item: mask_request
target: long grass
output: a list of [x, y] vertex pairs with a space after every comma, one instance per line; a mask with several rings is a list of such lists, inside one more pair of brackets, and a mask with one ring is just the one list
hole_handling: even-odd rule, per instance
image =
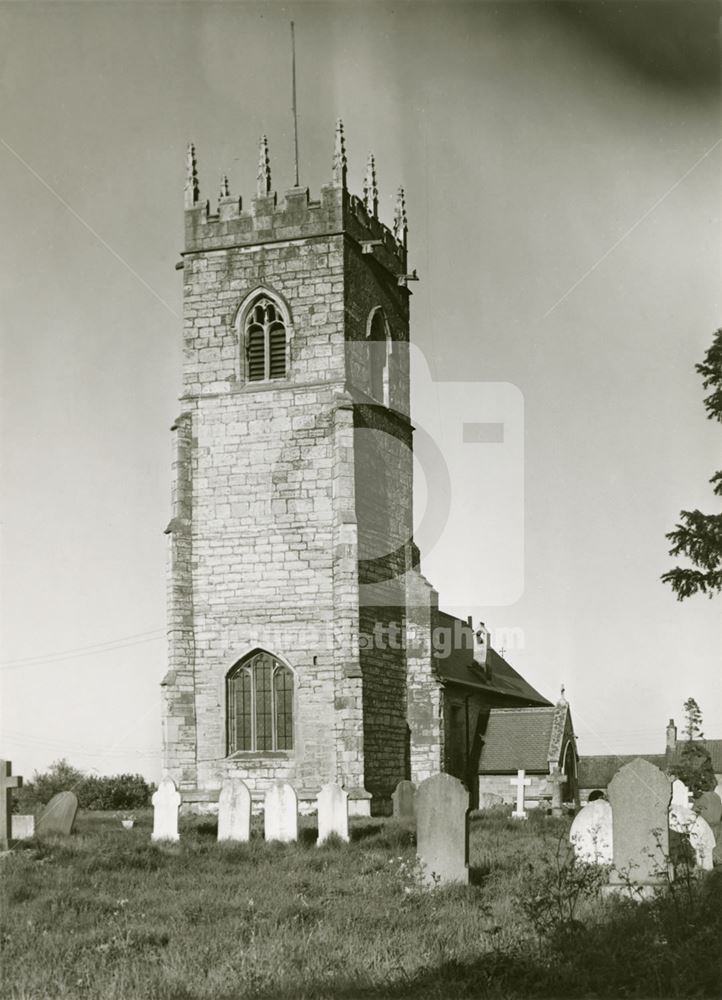
[[2, 997], [11, 1000], [90, 998], [98, 1000], [345, 1000], [352, 998], [553, 997], [708, 997], [719, 996], [719, 944], [722, 939], [720, 871], [661, 902], [637, 904], [605, 899], [584, 900], [575, 922], [542, 938], [526, 915], [523, 902], [568, 833], [568, 821], [535, 816], [523, 825], [493, 813], [472, 821], [470, 839], [471, 886], [421, 891], [417, 885], [413, 832], [391, 821], [353, 820], [351, 844], [315, 845], [314, 819], [303, 820], [297, 845], [265, 844], [256, 824], [248, 844], [218, 844], [213, 819], [186, 819], [179, 844], [150, 843], [150, 815], [142, 815], [132, 831], [125, 831], [112, 815], [82, 814], [73, 837], [27, 842], [2, 859]]

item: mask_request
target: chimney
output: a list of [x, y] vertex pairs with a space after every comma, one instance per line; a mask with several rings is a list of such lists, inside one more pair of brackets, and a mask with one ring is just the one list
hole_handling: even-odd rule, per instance
[[490, 633], [482, 621], [477, 627], [474, 634], [474, 659], [487, 673], [490, 680], [490, 661], [489, 652], [491, 641]]
[[669, 721], [666, 731], [666, 748], [667, 752], [672, 753], [676, 752], [677, 734], [677, 730], [673, 717]]

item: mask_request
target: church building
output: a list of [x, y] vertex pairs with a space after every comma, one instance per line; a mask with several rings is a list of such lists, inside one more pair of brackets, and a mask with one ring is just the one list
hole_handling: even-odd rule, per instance
[[223, 178], [215, 207], [200, 198], [195, 149], [188, 148], [183, 255], [183, 381], [180, 412], [175, 424], [168, 583], [169, 669], [163, 681], [163, 767], [175, 781], [188, 809], [211, 810], [224, 777], [241, 776], [258, 799], [276, 778], [292, 782], [302, 803], [314, 800], [321, 785], [334, 780], [349, 790], [352, 813], [386, 812], [396, 783], [405, 777], [417, 782], [444, 769], [465, 779], [475, 796], [478, 763], [490, 709], [549, 706], [490, 646], [487, 630], [439, 612], [438, 595], [423, 576], [412, 530], [413, 429], [409, 414], [409, 300], [408, 235], [404, 191], [399, 189], [392, 230], [379, 220], [375, 163], [370, 156], [362, 198], [349, 193], [343, 126], [338, 122], [330, 181], [313, 200], [306, 187], [294, 186], [279, 200], [273, 189], [267, 140], [261, 140], [256, 191], [247, 208]]

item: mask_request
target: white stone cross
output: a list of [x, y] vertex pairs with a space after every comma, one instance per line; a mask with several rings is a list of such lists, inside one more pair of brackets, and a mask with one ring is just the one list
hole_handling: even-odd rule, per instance
[[12, 788], [22, 787], [22, 778], [18, 776], [11, 776], [12, 766], [11, 761], [0, 760], [0, 850], [7, 850], [12, 833], [12, 821], [11, 817], [12, 811]]
[[516, 808], [511, 814], [513, 818], [522, 819], [527, 819], [527, 814], [524, 808], [524, 787], [531, 785], [531, 779], [525, 777], [525, 769], [519, 769], [517, 773], [517, 777], [510, 779], [510, 785], [517, 785], [517, 799]]

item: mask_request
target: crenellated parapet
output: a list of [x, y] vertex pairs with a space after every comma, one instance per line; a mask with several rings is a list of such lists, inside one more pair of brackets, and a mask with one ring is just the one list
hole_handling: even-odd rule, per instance
[[347, 190], [347, 162], [343, 124], [339, 120], [336, 129], [330, 184], [321, 187], [320, 198], [312, 199], [308, 188], [300, 186], [288, 189], [280, 200], [272, 185], [268, 139], [263, 135], [260, 144], [255, 195], [245, 209], [240, 195], [232, 195], [227, 176], [222, 174], [218, 199], [215, 205], [201, 199], [195, 146], [188, 146], [185, 197], [185, 254], [344, 234], [358, 246], [363, 254], [373, 254], [376, 260], [395, 275], [404, 276], [407, 265], [407, 226], [403, 192], [400, 188], [392, 230], [378, 219], [379, 198], [374, 156], [369, 155], [362, 198], [352, 194]]

